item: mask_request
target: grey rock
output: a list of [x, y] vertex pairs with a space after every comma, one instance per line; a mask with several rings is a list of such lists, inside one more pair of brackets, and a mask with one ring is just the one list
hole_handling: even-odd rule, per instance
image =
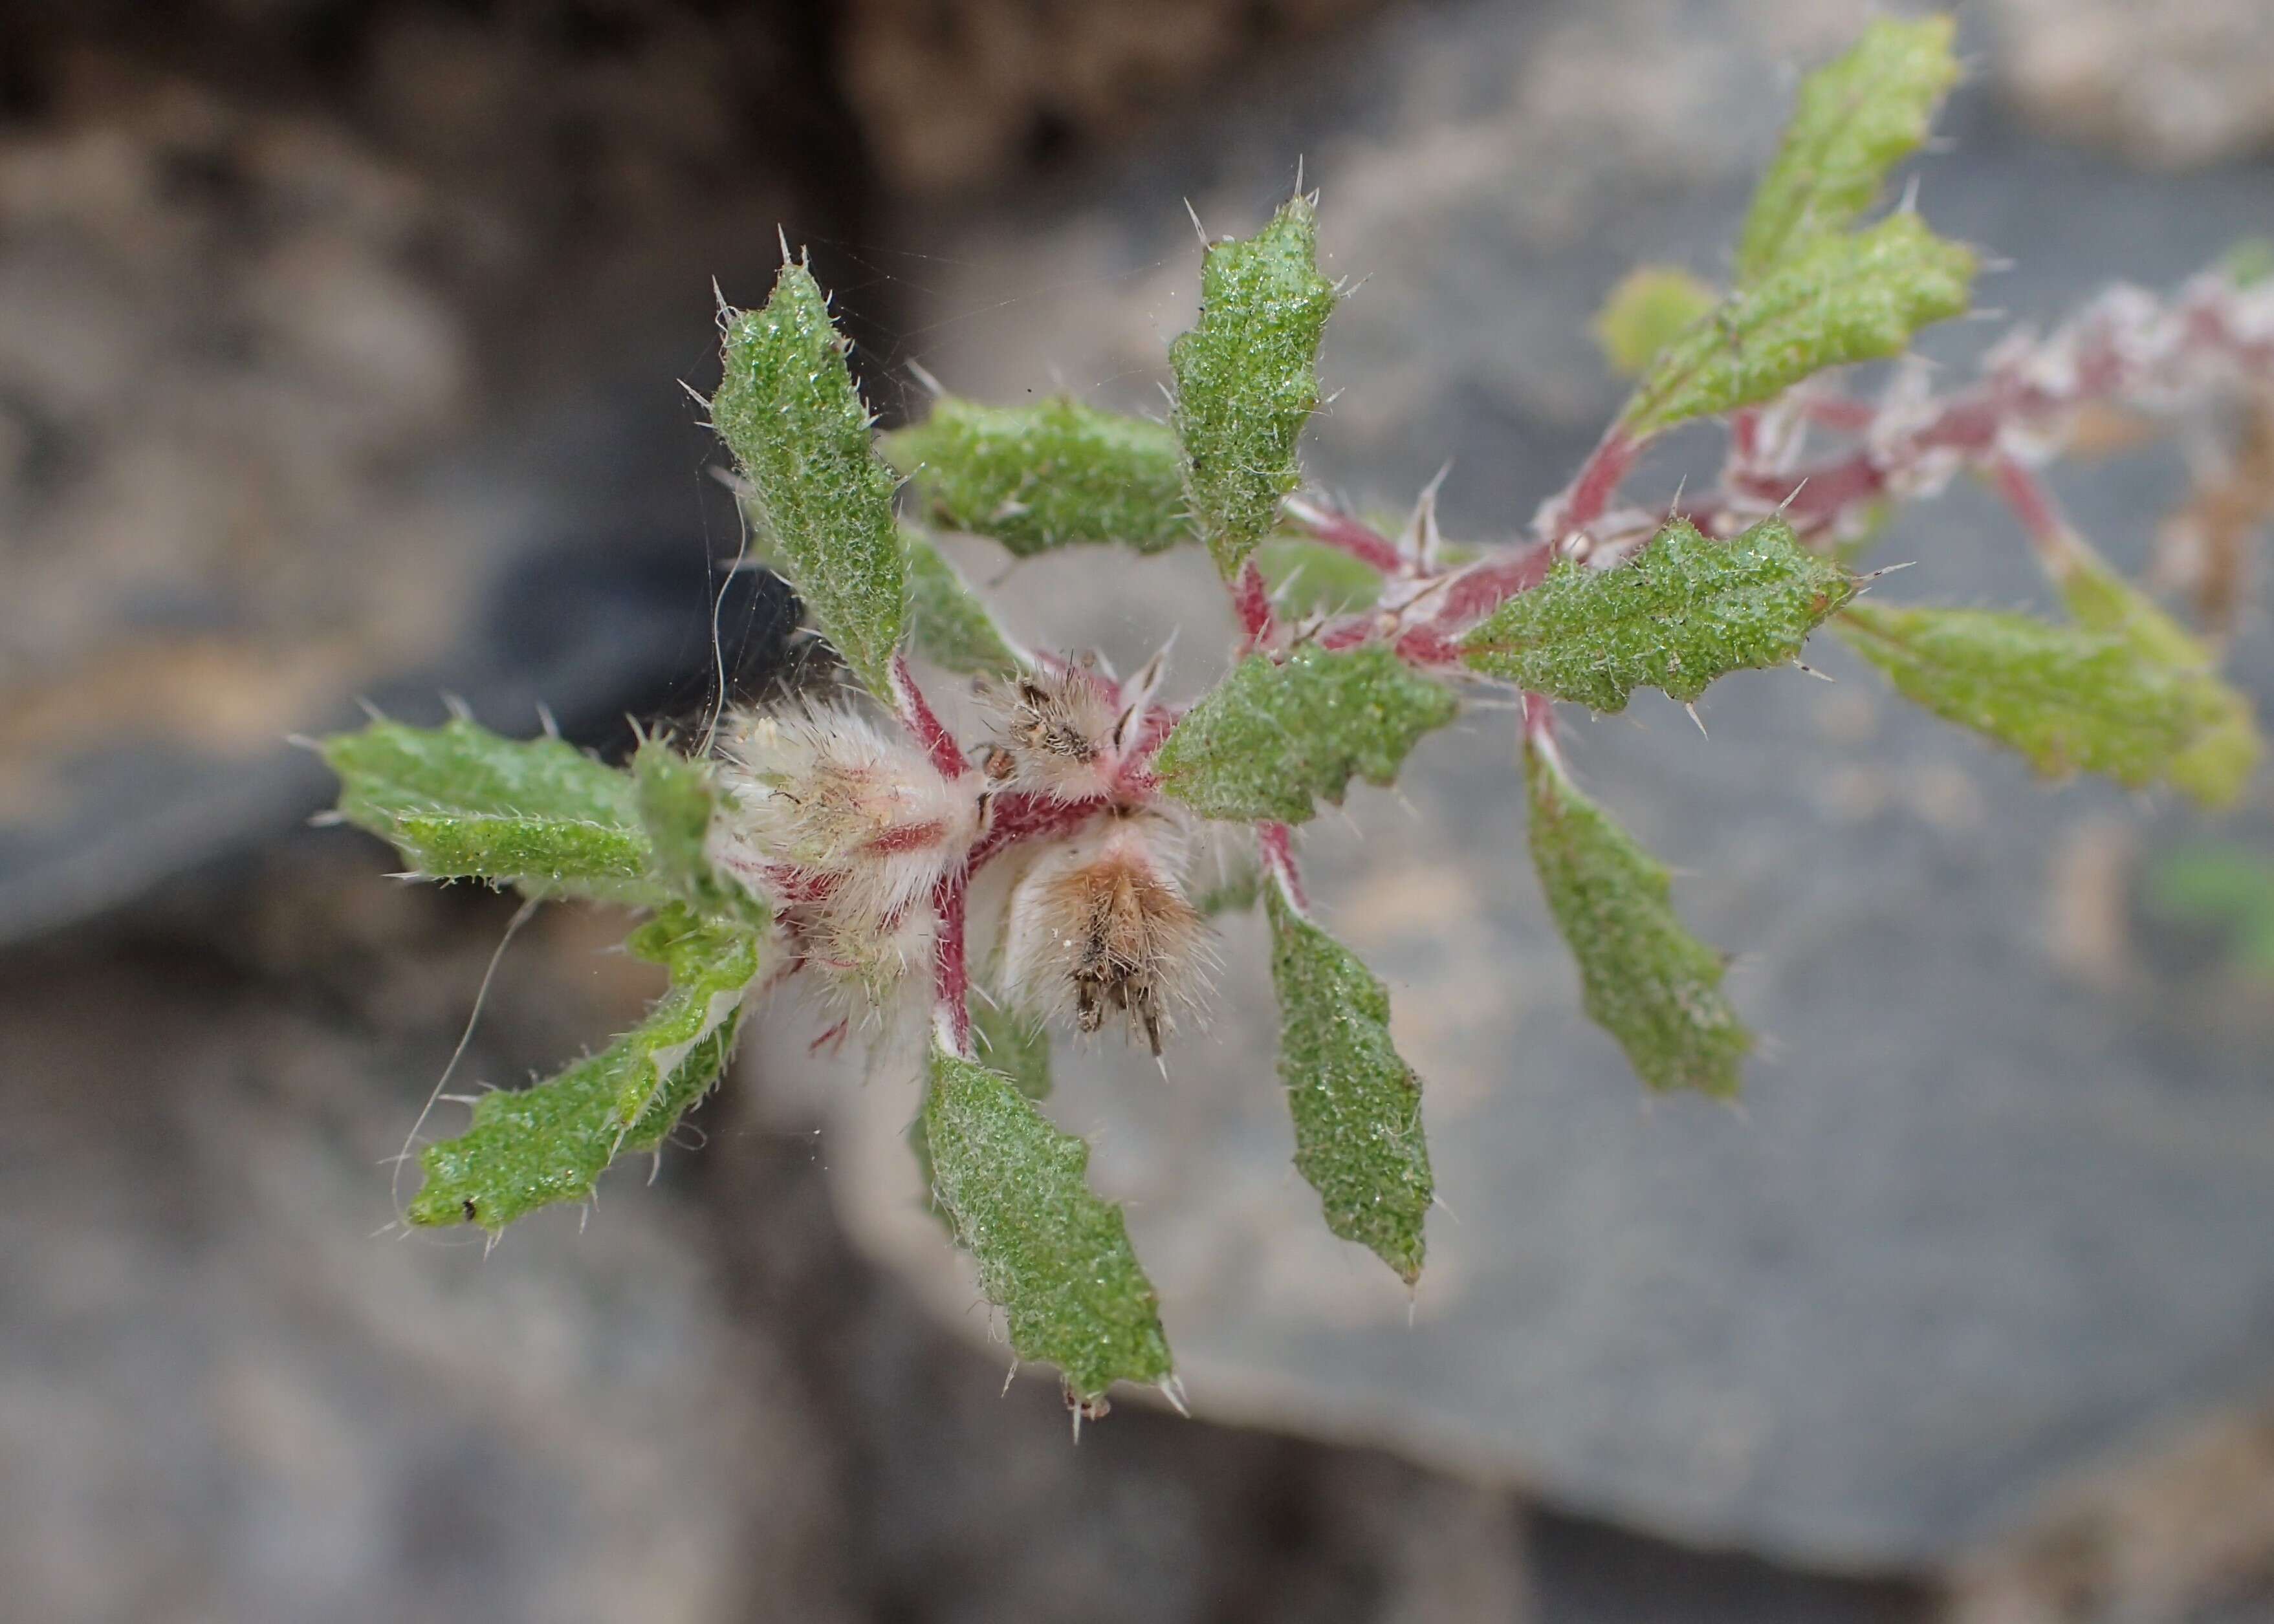
[[[1423, 1072], [1442, 1214], [1418, 1297], [1317, 1225], [1314, 1197], [1291, 1176], [1257, 926], [1228, 924], [1214, 1031], [1175, 1054], [1168, 1083], [1112, 1048], [1061, 1063], [1057, 1116], [1096, 1138], [1098, 1179], [1125, 1200], [1200, 1413], [1374, 1442], [1678, 1538], [1849, 1569], [1931, 1568], [2022, 1527], [2044, 1498], [2165, 1425], [2274, 1385], [2274, 1102], [2265, 1019], [2196, 1020], [2174, 959], [2149, 990], [2106, 993], [2074, 980], [2046, 938], [2055, 852], [2086, 819], [2134, 819], [2151, 846], [2197, 830], [2187, 813], [2085, 785], [2059, 790], [1892, 697], [1826, 639], [1831, 689], [1787, 672], [1732, 677], [1703, 706], [1710, 741], [1664, 703], [1569, 730], [1578, 776], [1680, 874], [1676, 901], [1700, 935], [1736, 951], [1735, 997], [1769, 1041], [1741, 1112], [1682, 1099], [1647, 1103], [1609, 1041], [1588, 1025], [1527, 867], [1511, 727], [1487, 713], [1423, 745], [1397, 795], [1361, 793], [1306, 839], [1324, 918], [1391, 984], [1400, 1043]], [[1214, 231], [1246, 228], [1306, 165], [1336, 272], [1365, 280], [1337, 318], [1310, 469], [1323, 483], [1394, 509], [1450, 456], [1443, 503], [1454, 535], [1510, 535], [1568, 473], [1617, 402], [1583, 334], [1600, 292], [1636, 258], [1716, 267], [1800, 60], [1826, 55], [1858, 20], [1847, 7], [1638, 4], [1448, 7], [1400, 18], [1094, 187], [937, 230], [939, 268], [911, 346], [953, 389], [1006, 400], [1059, 380], [1116, 403], [1143, 403], [1188, 312], [1196, 259], [1180, 193]], [[2052, 314], [2109, 279], [2176, 281], [2274, 213], [2274, 172], [2262, 166], [2155, 180], [2025, 134], [1976, 91], [1946, 120], [1956, 148], [1920, 166], [1929, 219], [2018, 263], [1986, 295], [2008, 312]], [[1122, 566], [1055, 558], [1020, 567], [1005, 583], [1019, 632], [1137, 659], [1178, 625], [1184, 682], [1203, 680], [1226, 621], [1197, 559]], [[897, 1142], [915, 1101], [891, 1067], [837, 1095], [839, 1197], [853, 1229], [976, 1335], [970, 1283], [949, 1274]], [[1964, 490], [1904, 516], [1877, 556], [1919, 565], [1883, 586], [1889, 598], [2007, 605], [2045, 600], [2020, 538], [1984, 497]], [[2060, 490], [2094, 538], [2130, 568], [2181, 481], [2168, 463], [2134, 459], [2061, 473]], [[2237, 678], [2267, 705], [2274, 662], [2262, 620], [2235, 650]], [[1934, 336], [1935, 352], [1962, 361], [1995, 328], [1968, 325]], [[2231, 832], [2263, 842], [2270, 826], [2263, 793]]]
[[[150, 1620], [717, 1618], [740, 1580], [735, 1540], [755, 1486], [740, 1480], [743, 1456], [795, 1453], [801, 1420], [749, 1401], [765, 1381], [721, 1317], [690, 1212], [659, 1192], [580, 1235], [575, 1213], [533, 1225], [486, 1260], [481, 1244], [390, 1238], [388, 1161], [436, 1074], [496, 921], [451, 929], [452, 908], [378, 885], [308, 885], [274, 868], [213, 936], [154, 921], [124, 940], [78, 944], [0, 966], [0, 1113], [6, 1120], [0, 1270], [0, 1445], [10, 1508], [0, 1545], [12, 1609], [26, 1616]], [[508, 989], [501, 1022], [471, 1055], [466, 1084], [513, 1079], [515, 1043], [561, 1019], [559, 998]], [[590, 1013], [636, 1007], [638, 989], [577, 976]], [[795, 1538], [794, 1479], [772, 1495], [776, 1537]], [[569, 935], [529, 945], [583, 959], [595, 943]]]
[[[266, 74], [295, 31], [237, 7], [181, 26], [209, 47], [169, 53], [180, 36], [64, 8], [27, 10], [6, 68], [38, 113], [0, 123], [0, 941], [19, 940], [121, 903], [190, 866], [256, 846], [325, 802], [328, 776], [286, 737], [356, 725], [359, 698], [423, 719], [456, 692], [500, 727], [532, 731], [542, 703], [580, 740], [621, 734], [622, 709], [697, 703], [710, 630], [713, 551], [733, 552], [732, 503], [697, 471], [711, 443], [674, 382], [712, 344], [712, 280], [755, 297], [778, 255], [773, 222], [800, 184], [779, 145], [751, 162], [739, 144], [797, 111], [795, 96], [761, 94], [757, 75], [794, 76], [774, 26], [624, 7], [616, 47], [598, 53], [511, 19], [448, 20], [416, 7], [368, 8], [332, 20], [350, 88]], [[729, 110], [754, 95], [768, 109], [753, 129]], [[758, 614], [759, 642], [779, 641], [779, 614]], [[575, 126], [575, 144], [537, 134]]]
[[2142, 4], [2116, 0], [1999, 0], [1988, 9], [2000, 41], [1995, 65], [1999, 84], [2029, 117], [2064, 137], [2101, 144], [2137, 162], [2172, 169], [2188, 168], [2263, 151], [2274, 138], [2274, 14], [2255, 0], [2190, 0], [2185, 4]]
[[[1274, 1624], [1457, 1624], [1528, 1618], [1524, 1518], [1515, 1499], [1373, 1453], [1136, 1413], [1073, 1447], [1056, 1390], [1034, 1381], [998, 1397], [998, 1371], [851, 1250], [831, 1215], [822, 1137], [789, 1109], [750, 1109], [765, 1089], [749, 1066], [697, 1112], [650, 1184], [638, 1166], [611, 1174], [591, 1211], [556, 1210], [518, 1223], [488, 1255], [473, 1233], [391, 1234], [388, 1165], [432, 1087], [513, 904], [505, 898], [391, 883], [361, 836], [310, 834], [50, 944], [0, 958], [0, 1560], [12, 1616], [128, 1620], [783, 1620], [1160, 1624], [1214, 1616]], [[630, 1018], [651, 987], [612, 944], [617, 921], [591, 910], [542, 914], [506, 959], [452, 1092], [515, 1085]], [[444, 1101], [426, 1133], [455, 1129], [464, 1106]]]

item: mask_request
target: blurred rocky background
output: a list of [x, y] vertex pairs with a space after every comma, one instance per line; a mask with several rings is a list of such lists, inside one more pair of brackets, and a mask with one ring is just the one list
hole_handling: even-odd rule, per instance
[[[595, 1210], [531, 1221], [497, 1248], [389, 1235], [391, 1162], [457, 1040], [512, 905], [399, 886], [365, 839], [303, 826], [326, 781], [282, 737], [463, 695], [486, 721], [621, 748], [625, 720], [699, 710], [720, 666], [757, 688], [784, 657], [783, 596], [747, 576], [713, 613], [736, 533], [687, 383], [710, 383], [712, 277], [731, 300], [762, 297], [784, 228], [837, 291], [880, 409], [907, 410], [915, 360], [969, 394], [1063, 387], [1143, 408], [1193, 297], [1188, 198], [1213, 230], [1247, 229], [1306, 166], [1337, 271], [1367, 279], [1330, 333], [1314, 473], [1361, 503], [1397, 508], [1451, 456], [1443, 507], [1456, 535], [1506, 534], [1576, 461], [1615, 401], [1583, 333], [1601, 289], [1638, 257], [1713, 268], [1800, 70], [1840, 47], [1871, 8], [1848, 1], [880, 0], [771, 6], [632, 0], [20, 0], [0, 10], [0, 1585], [11, 1617], [137, 1620], [1992, 1620], [2208, 1624], [2274, 1618], [2274, 998], [2144, 901], [2155, 855], [2202, 832], [2185, 815], [2081, 789], [2051, 793], [1835, 665], [1834, 690], [1766, 674], [1716, 689], [1710, 744], [1665, 708], [1576, 729], [1580, 771], [1686, 876], [1685, 911], [1744, 956], [1737, 998], [1781, 1042], [1741, 1117], [1673, 1102], [1649, 1113], [1577, 1003], [1522, 863], [1509, 741], [1479, 725], [1314, 842], [1325, 906], [1393, 986], [1401, 1040], [1427, 1071], [1448, 1214], [1414, 1310], [1317, 1235], [1277, 1112], [1249, 929], [1230, 927], [1223, 1016], [1167, 1083], [1111, 1054], [1064, 1071], [1060, 1119], [1089, 1132], [1163, 1289], [1200, 1420], [1126, 1407], [1072, 1448], [1050, 1383], [1012, 1386], [898, 1154], [909, 1100], [815, 1063], [787, 1004], [650, 1188], [619, 1172]], [[2048, 315], [2112, 277], [2168, 282], [2274, 218], [2274, 15], [2255, 0], [1991, 0], [1963, 16], [1976, 73], [1921, 173], [1935, 222], [2015, 261], [1990, 301]], [[603, 919], [552, 911], [501, 960], [459, 1082], [513, 1085], [622, 1022], [650, 990]], [[1190, 559], [1102, 571], [1058, 557], [1002, 583], [1021, 625], [1137, 656], [1180, 623], [1186, 684], [1204, 680], [1222, 611]], [[1883, 545], [1918, 596], [2009, 604], [2039, 590], [1999, 516], [1962, 493], [1910, 516]], [[2136, 568], [2185, 471], [2149, 455], [2083, 469], [2063, 490], [2102, 545]], [[2233, 648], [2240, 679], [2274, 707], [2263, 577]], [[2274, 851], [2266, 786], [2226, 833]], [[1990, 327], [1937, 338], [1962, 364]]]

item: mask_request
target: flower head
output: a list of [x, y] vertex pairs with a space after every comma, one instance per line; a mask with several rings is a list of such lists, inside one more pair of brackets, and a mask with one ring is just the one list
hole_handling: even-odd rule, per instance
[[1069, 1017], [1080, 1032], [1096, 1033], [1112, 1009], [1123, 1012], [1133, 1035], [1141, 1031], [1156, 1056], [1177, 1008], [1196, 1009], [1208, 969], [1207, 925], [1186, 897], [1181, 876], [1186, 853], [1184, 833], [1171, 819], [1156, 813], [1111, 814], [1043, 853], [1014, 886], [1006, 914], [1002, 962], [1013, 997], [1045, 1013]]
[[806, 705], [775, 712], [747, 712], [733, 717], [719, 735], [721, 804], [708, 842], [713, 861], [770, 898], [812, 963], [870, 989], [891, 984], [929, 940], [930, 897], [942, 878], [964, 861], [983, 825], [985, 801], [976, 777], [949, 778], [914, 743], [849, 707]]
[[1147, 732], [1150, 703], [1165, 665], [1165, 650], [1131, 680], [1123, 683], [1097, 669], [1093, 660], [1050, 659], [987, 691], [1000, 744], [988, 759], [988, 775], [995, 783], [1070, 802], [1111, 797], [1119, 785], [1123, 766], [1148, 741]]

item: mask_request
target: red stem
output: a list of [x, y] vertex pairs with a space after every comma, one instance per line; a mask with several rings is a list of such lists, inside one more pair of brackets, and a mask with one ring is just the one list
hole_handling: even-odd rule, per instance
[[965, 929], [968, 895], [968, 873], [960, 868], [943, 876], [935, 888], [933, 902], [937, 916], [935, 962], [936, 1016], [944, 1025], [957, 1055], [970, 1056], [968, 966]]
[[2009, 457], [2000, 455], [1992, 459], [1990, 469], [1992, 483], [2014, 512], [2035, 549], [2049, 563], [2064, 560], [2070, 550], [2071, 531], [2051, 492], [2036, 474]]
[[1111, 804], [1102, 797], [1066, 802], [1047, 793], [1012, 790], [994, 796], [988, 828], [971, 850], [966, 867], [973, 871], [1013, 845], [1068, 832]]
[[1547, 695], [1528, 690], [1523, 695], [1523, 720], [1524, 734], [1527, 742], [1541, 741], [1552, 745], [1556, 730], [1552, 700]]
[[1232, 588], [1233, 605], [1243, 630], [1242, 654], [1268, 643], [1274, 630], [1274, 619], [1268, 590], [1259, 568], [1251, 557], [1244, 563]]
[[1290, 904], [1299, 915], [1308, 917], [1309, 906], [1293, 851], [1291, 829], [1284, 823], [1261, 822], [1255, 826], [1263, 861], [1282, 887]]
[[1406, 574], [1411, 566], [1390, 540], [1351, 515], [1305, 500], [1290, 500], [1284, 508], [1312, 539], [1353, 556], [1385, 575]]
[[895, 708], [906, 727], [929, 754], [936, 768], [947, 778], [960, 778], [969, 768], [960, 746], [931, 709], [913, 678], [905, 656], [895, 653], [889, 671]]
[[1614, 423], [1585, 462], [1563, 496], [1543, 510], [1540, 540], [1551, 542], [1575, 530], [1584, 529], [1603, 515], [1633, 464], [1644, 443]]

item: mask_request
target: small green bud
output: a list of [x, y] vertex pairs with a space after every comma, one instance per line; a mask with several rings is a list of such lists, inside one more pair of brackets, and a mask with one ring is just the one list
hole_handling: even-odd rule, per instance
[[1712, 312], [1721, 298], [1715, 289], [1693, 274], [1676, 266], [1645, 265], [1635, 267], [1615, 287], [1594, 320], [1592, 330], [1609, 369], [1619, 377], [1638, 377], [1668, 343]]

